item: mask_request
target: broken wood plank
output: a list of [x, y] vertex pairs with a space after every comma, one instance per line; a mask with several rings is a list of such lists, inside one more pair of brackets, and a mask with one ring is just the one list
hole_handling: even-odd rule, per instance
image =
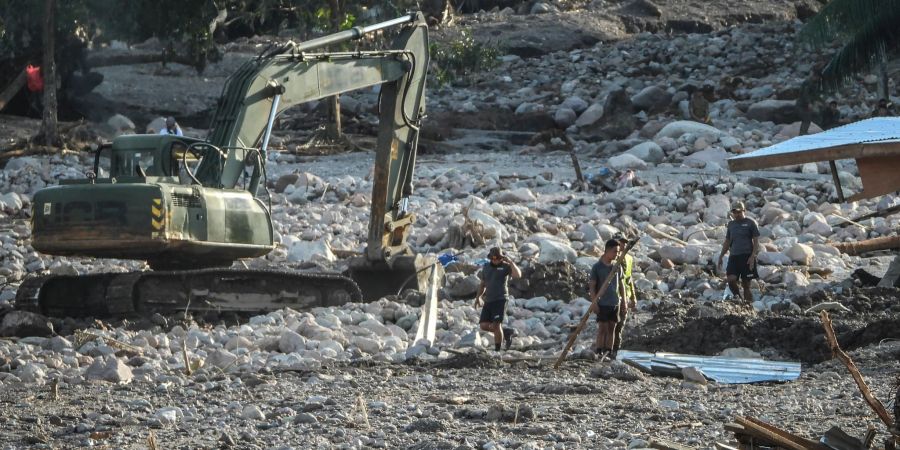
[[650, 440], [649, 445], [650, 448], [661, 450], [695, 450], [694, 447], [687, 446], [670, 441], [665, 439], [658, 438], [654, 438]]
[[736, 447], [735, 447], [722, 443], [716, 442], [715, 445], [716, 449], [721, 450], [740, 450]]
[[853, 256], [880, 250], [886, 250], [900, 248], [900, 236], [884, 236], [882, 237], [874, 238], [860, 241], [833, 243], [831, 245], [843, 253]]
[[737, 417], [736, 422], [745, 427], [744, 434], [763, 441], [770, 444], [779, 446], [789, 450], [808, 450], [806, 447], [791, 440], [781, 435], [755, 423], [750, 421], [743, 417]]
[[0, 110], [3, 110], [5, 107], [20, 90], [25, 86], [27, 79], [26, 71], [23, 69], [16, 77], [0, 94]]
[[872, 393], [855, 364], [847, 353], [841, 349], [835, 335], [830, 317], [827, 311], [821, 311], [820, 316], [825, 330], [826, 338], [833, 355], [840, 359], [849, 370], [865, 400], [887, 427], [889, 429], [893, 429], [893, 419], [884, 406]]
[[817, 450], [828, 450], [827, 447], [815, 441], [798, 436], [794, 434], [778, 428], [761, 420], [751, 417], [746, 417], [745, 419], [789, 440], [807, 448]]

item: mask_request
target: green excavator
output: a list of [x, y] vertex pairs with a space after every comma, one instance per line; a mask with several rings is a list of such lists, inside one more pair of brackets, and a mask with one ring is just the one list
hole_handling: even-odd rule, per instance
[[[408, 209], [421, 120], [424, 116], [426, 72], [429, 64], [427, 24], [420, 12], [385, 22], [351, 29], [301, 43], [288, 43], [249, 60], [229, 77], [216, 108], [207, 140], [170, 135], [123, 135], [97, 150], [93, 168], [84, 179], [61, 180], [59, 185], [40, 190], [33, 198], [32, 246], [39, 252], [52, 255], [145, 260], [153, 270], [124, 273], [37, 276], [24, 280], [17, 293], [17, 307], [55, 316], [109, 316], [192, 310], [256, 312], [288, 307], [297, 309], [344, 304], [349, 301], [371, 301], [406, 287], [423, 290], [435, 261], [412, 252], [406, 241], [415, 217]], [[267, 150], [275, 119], [283, 110], [308, 102], [372, 86], [380, 86], [378, 130], [370, 220], [365, 253], [350, 261], [349, 274], [269, 270], [228, 269], [235, 260], [264, 256], [276, 247], [266, 187]], [[389, 50], [327, 52], [322, 49], [361, 38], [384, 29], [400, 27]]]

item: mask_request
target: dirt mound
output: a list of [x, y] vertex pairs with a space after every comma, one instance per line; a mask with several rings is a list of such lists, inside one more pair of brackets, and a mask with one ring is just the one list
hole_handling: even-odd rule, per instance
[[455, 354], [448, 358], [434, 361], [430, 366], [434, 368], [443, 369], [466, 369], [473, 368], [477, 369], [486, 368], [499, 368], [503, 363], [495, 357], [493, 357], [484, 352], [471, 352], [473, 353]]
[[[709, 307], [678, 304], [663, 304], [655, 310], [653, 318], [643, 325], [630, 330], [626, 339], [629, 349], [652, 351], [666, 351], [706, 355], [714, 355], [729, 347], [747, 347], [757, 351], [776, 350], [779, 356], [809, 363], [817, 363], [830, 358], [821, 322], [817, 314], [755, 314], [726, 312]], [[842, 348], [848, 351], [890, 338], [897, 338], [900, 327], [900, 315], [893, 312], [897, 305], [897, 289], [865, 289], [850, 296], [838, 297], [824, 293], [816, 293], [809, 296], [815, 299], [803, 306], [807, 307], [821, 302], [820, 298], [828, 298], [832, 301], [839, 301], [850, 309], [851, 313], [835, 313], [834, 327]]]

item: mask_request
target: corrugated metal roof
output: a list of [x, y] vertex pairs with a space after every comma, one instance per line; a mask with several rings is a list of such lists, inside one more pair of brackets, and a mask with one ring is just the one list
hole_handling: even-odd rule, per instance
[[[734, 170], [744, 170], [775, 166], [781, 164], [810, 162], [866, 156], [862, 147], [874, 145], [881, 147], [890, 146], [888, 151], [900, 154], [900, 117], [879, 117], [864, 120], [814, 134], [799, 136], [768, 147], [728, 159], [729, 166]], [[832, 151], [843, 148], [847, 151]]]
[[693, 367], [701, 371], [707, 378], [722, 384], [740, 384], [764, 382], [783, 382], [796, 380], [801, 372], [801, 364], [797, 362], [790, 362], [772, 361], [754, 358], [730, 358], [717, 356], [713, 357], [672, 353], [655, 353], [621, 350], [617, 354], [617, 359], [628, 362], [649, 373], [664, 374], [673, 374], [686, 367]]

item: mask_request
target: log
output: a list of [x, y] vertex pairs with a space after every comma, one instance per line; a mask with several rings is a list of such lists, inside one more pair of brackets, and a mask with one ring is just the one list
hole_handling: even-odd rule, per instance
[[900, 248], [900, 236], [884, 236], [855, 242], [837, 243], [830, 244], [843, 253], [853, 256], [875, 251], [882, 250], [896, 249]]
[[756, 424], [742, 417], [737, 417], [736, 422], [744, 427], [743, 435], [744, 434], [763, 441], [769, 444], [776, 445], [782, 448], [790, 450], [809, 450], [806, 446], [797, 443], [783, 436], [779, 433], [774, 432], [765, 427]]
[[864, 398], [869, 405], [875, 412], [889, 430], [893, 430], [893, 419], [884, 406], [872, 393], [855, 364], [847, 353], [841, 349], [835, 335], [830, 317], [827, 311], [822, 311], [820, 315], [824, 330], [825, 330], [826, 338], [833, 355], [843, 362], [851, 374]]
[[16, 77], [0, 94], [0, 110], [3, 110], [5, 107], [20, 90], [25, 86], [27, 79], [26, 71], [23, 69]]

